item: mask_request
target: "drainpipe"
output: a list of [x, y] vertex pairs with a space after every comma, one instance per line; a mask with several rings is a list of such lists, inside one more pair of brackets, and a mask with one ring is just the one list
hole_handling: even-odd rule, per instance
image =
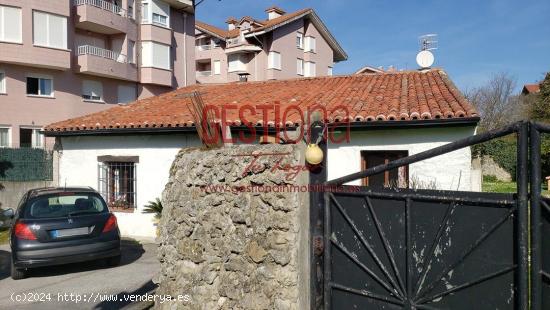
[[188, 62], [187, 53], [187, 35], [186, 31], [187, 25], [186, 26], [187, 20], [187, 13], [185, 12], [183, 12], [183, 20], [184, 26], [183, 24], [184, 40], [183, 46], [184, 52], [184, 85], [182, 86], [186, 86], [188, 85], [187, 70], [187, 60]]

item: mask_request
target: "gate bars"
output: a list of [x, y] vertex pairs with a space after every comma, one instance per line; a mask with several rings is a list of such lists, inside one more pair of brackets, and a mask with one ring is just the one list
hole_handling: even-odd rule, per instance
[[530, 123], [530, 155], [531, 167], [530, 172], [531, 194], [531, 292], [531, 310], [543, 310], [543, 282], [550, 282], [550, 276], [548, 272], [543, 269], [543, 264], [542, 260], [543, 256], [543, 236], [541, 227], [544, 219], [542, 213], [543, 209], [550, 214], [550, 206], [541, 199], [541, 140], [541, 134], [546, 133], [550, 133], [550, 126], [538, 123]]
[[[542, 278], [550, 280], [549, 275], [542, 270], [541, 212], [541, 202], [540, 137], [541, 133], [550, 133], [550, 126], [526, 121], [521, 121], [505, 127], [463, 139], [381, 165], [329, 181], [324, 182], [325, 188], [342, 185], [348, 182], [364, 178], [397, 168], [478, 144], [515, 133], [517, 134], [517, 194], [518, 208], [516, 220], [517, 234], [517, 244], [516, 253], [517, 257], [516, 282], [516, 309], [525, 309], [542, 310]], [[330, 304], [325, 279], [329, 279], [330, 273], [330, 257], [324, 250], [325, 246], [320, 238], [325, 234], [327, 229], [326, 225], [331, 220], [325, 218], [325, 213], [321, 210], [327, 207], [325, 201], [328, 201], [329, 192], [311, 194], [310, 224], [312, 224], [311, 255], [311, 309], [327, 308]], [[313, 175], [313, 181], [320, 184], [319, 180], [326, 177], [326, 172], [322, 175]], [[529, 215], [531, 215], [531, 245], [529, 241]], [[530, 271], [529, 264], [529, 249], [531, 249], [532, 263]], [[531, 295], [529, 289], [529, 275], [531, 271]], [[531, 201], [531, 214], [529, 214], [529, 201]], [[326, 155], [326, 143], [322, 147]], [[326, 158], [322, 166], [326, 169]], [[529, 196], [529, 182], [532, 190]], [[323, 227], [319, 227], [319, 223], [324, 223]], [[550, 210], [549, 205], [544, 206]], [[319, 133], [323, 129], [317, 129]], [[326, 286], [321, 289], [320, 285]]]

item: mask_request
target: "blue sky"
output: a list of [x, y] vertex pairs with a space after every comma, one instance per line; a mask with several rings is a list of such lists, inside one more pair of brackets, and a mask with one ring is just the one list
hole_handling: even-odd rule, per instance
[[258, 18], [265, 18], [265, 8], [275, 4], [289, 12], [308, 7], [313, 7], [349, 55], [349, 60], [336, 64], [334, 74], [349, 74], [364, 65], [382, 66], [387, 67], [391, 65], [401, 69], [416, 69], [415, 57], [418, 50], [418, 36], [427, 33], [438, 33], [439, 48], [435, 53], [435, 66], [444, 68], [461, 90], [482, 85], [493, 73], [506, 72], [517, 78], [518, 91], [523, 84], [536, 82], [544, 77], [544, 73], [550, 70], [550, 0], [476, 0], [403, 1], [386, 0], [206, 0], [197, 7], [197, 19], [225, 28], [224, 20], [230, 16], [239, 17], [249, 15]]

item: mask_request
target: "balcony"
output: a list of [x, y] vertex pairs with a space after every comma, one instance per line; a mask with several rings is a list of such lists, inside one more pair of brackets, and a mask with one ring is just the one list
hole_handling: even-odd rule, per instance
[[212, 76], [212, 71], [197, 71], [196, 73], [196, 77], [205, 77]]
[[109, 35], [123, 33], [131, 34], [129, 35], [134, 38], [137, 31], [137, 26], [133, 19], [129, 18], [126, 10], [109, 2], [102, 0], [74, 0], [74, 4], [76, 8], [75, 26], [78, 28], [90, 31]]
[[164, 26], [151, 23], [146, 23], [149, 21], [142, 21], [142, 23], [140, 26], [140, 36], [142, 41], [153, 41], [169, 45], [173, 44], [172, 43], [172, 30]]
[[232, 38], [227, 40], [227, 43], [225, 51], [226, 54], [245, 53], [258, 52], [262, 50], [262, 48], [253, 44], [248, 43], [245, 39], [236, 38]]
[[78, 46], [77, 57], [77, 63], [78, 65], [77, 72], [92, 75], [137, 82], [137, 68], [135, 64], [129, 63], [126, 56], [119, 53], [101, 48], [88, 45]]
[[0, 42], [0, 63], [9, 63], [26, 66], [66, 71], [71, 68], [71, 51], [67, 49], [62, 49], [32, 45], [33, 46], [28, 46], [18, 43], [14, 43]]
[[193, 1], [191, 0], [164, 0], [164, 2], [168, 3], [172, 7], [176, 9], [182, 9], [190, 13], [193, 12]]
[[168, 70], [159, 68], [151, 67], [140, 67], [140, 83], [145, 84], [151, 84], [172, 87], [172, 79], [173, 77], [172, 70]]

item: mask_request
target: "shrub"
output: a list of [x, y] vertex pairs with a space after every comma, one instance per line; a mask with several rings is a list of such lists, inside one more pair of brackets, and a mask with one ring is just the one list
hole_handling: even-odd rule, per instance
[[163, 208], [161, 200], [158, 198], [156, 198], [155, 201], [149, 201], [147, 205], [145, 205], [145, 207], [143, 211], [143, 213], [153, 213], [155, 214], [155, 218], [160, 219], [160, 216], [161, 218]]
[[498, 182], [498, 180], [496, 176], [494, 175], [484, 175], [483, 178], [483, 182], [487, 182], [492, 183]]
[[516, 174], [517, 143], [515, 139], [502, 138], [489, 141], [482, 144], [479, 144], [472, 147], [472, 153], [474, 157], [488, 156], [492, 157], [494, 161], [511, 175], [513, 180], [515, 180]]

